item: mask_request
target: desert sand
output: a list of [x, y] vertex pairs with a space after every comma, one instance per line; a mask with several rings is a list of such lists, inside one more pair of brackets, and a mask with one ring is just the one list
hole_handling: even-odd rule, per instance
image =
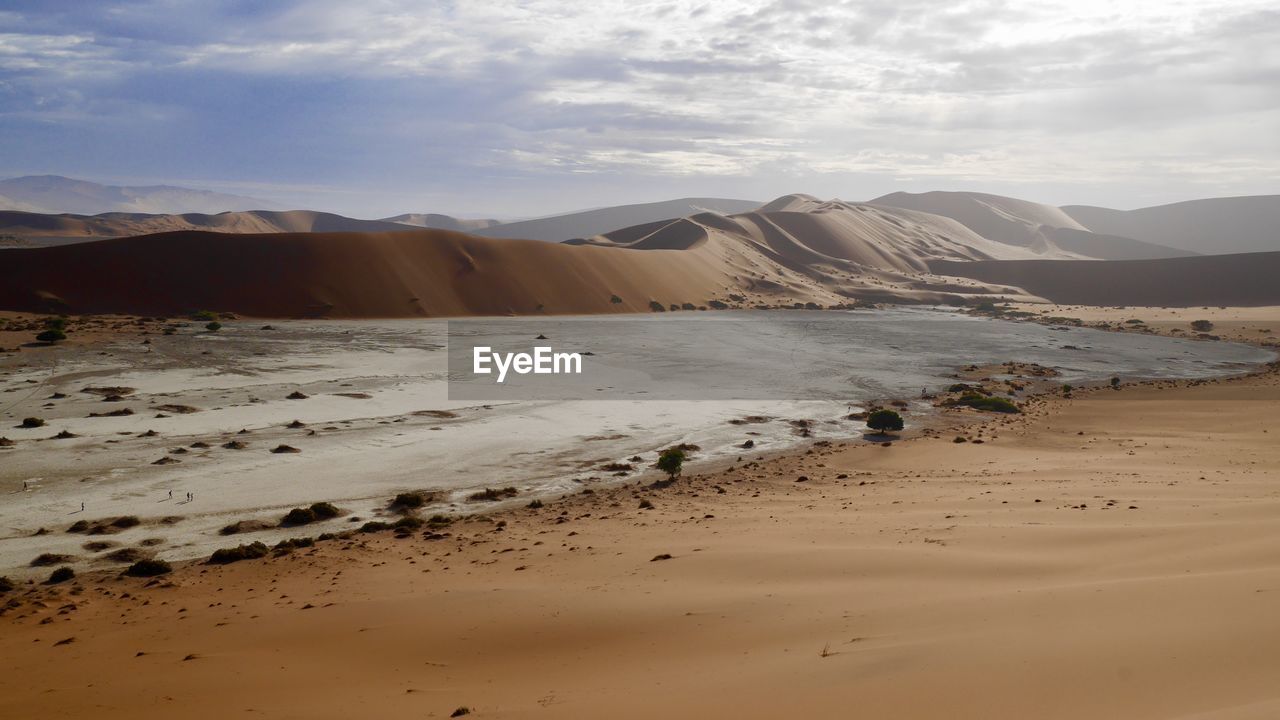
[[825, 213], [781, 211], [730, 217], [709, 214], [673, 221], [621, 247], [607, 239], [584, 245], [483, 238], [438, 229], [380, 233], [296, 233], [242, 234], [175, 232], [46, 248], [5, 250], [0, 270], [0, 310], [87, 313], [185, 314], [201, 308], [262, 317], [430, 317], [480, 315], [646, 312], [674, 307], [746, 307], [763, 304], [839, 306], [858, 299], [921, 302], [962, 302], [968, 297], [993, 293], [1020, 299], [1036, 299], [1012, 288], [928, 274], [928, 260], [1035, 257], [1035, 253], [979, 238], [948, 219], [901, 210], [842, 206]]
[[[1280, 616], [1274, 611], [1280, 564], [1272, 548], [1280, 525], [1280, 446], [1269, 437], [1280, 419], [1280, 377], [1273, 371], [1240, 379], [1098, 389], [1032, 403], [1028, 413], [962, 428], [953, 435], [880, 444], [835, 442], [776, 457], [747, 454], [729, 467], [693, 467], [667, 488], [640, 484], [464, 520], [397, 540], [382, 532], [226, 566], [189, 565], [157, 580], [87, 576], [53, 588], [20, 586], [0, 623], [0, 713], [7, 717], [216, 717], [345, 718], [357, 713], [444, 717], [465, 706], [477, 717], [711, 717], [1080, 718], [1270, 718], [1280, 712]], [[1280, 321], [1251, 311], [1244, 323]]]

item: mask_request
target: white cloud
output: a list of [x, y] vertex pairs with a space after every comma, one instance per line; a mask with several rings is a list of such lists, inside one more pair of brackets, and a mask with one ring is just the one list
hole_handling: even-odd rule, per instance
[[[419, 131], [425, 160], [446, 158], [455, 173], [508, 161], [519, 171], [547, 176], [632, 172], [639, 183], [653, 177], [754, 177], [759, 185], [857, 173], [928, 179], [940, 187], [949, 180], [1076, 184], [1111, 182], [1167, 187], [1173, 172], [1189, 186], [1256, 188], [1275, 179], [1280, 155], [1280, 17], [1269, 2], [1025, 0], [818, 2], [810, 0], [629, 2], [625, 0], [425, 3], [383, 0], [376, 2], [307, 2], [238, 17], [179, 3], [119, 3], [100, 15], [54, 16], [36, 10], [11, 12], [5, 23], [20, 30], [0, 36], [0, 80], [11, 86], [66, 83], [83, 95], [82, 108], [103, 107], [100, 92], [73, 83], [84, 72], [121, 78], [145, 71], [217, 73], [222, 81], [334, 82], [392, 89], [403, 95], [373, 98], [382, 105], [402, 101], [414, 114], [369, 108], [370, 132], [411, 142]], [[182, 23], [191, 32], [161, 32], [167, 24]], [[430, 147], [440, 137], [453, 146]]]

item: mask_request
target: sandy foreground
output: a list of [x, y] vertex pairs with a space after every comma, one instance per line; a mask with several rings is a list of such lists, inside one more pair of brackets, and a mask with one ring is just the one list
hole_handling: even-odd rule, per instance
[[[160, 580], [87, 576], [60, 586], [11, 592], [21, 602], [0, 617], [0, 717], [269, 718], [446, 717], [464, 705], [477, 717], [523, 717], [1268, 718], [1280, 716], [1280, 554], [1280, 443], [1280, 377], [1273, 373], [1235, 380], [1097, 390], [1037, 405], [1027, 415], [961, 431], [985, 443], [952, 443], [952, 435], [879, 445], [837, 443], [717, 469], [697, 468], [667, 489], [635, 485], [455, 523], [435, 539], [364, 535], [279, 557], [224, 566], [189, 565]], [[1246, 325], [1280, 329], [1280, 316], [1240, 319]]]

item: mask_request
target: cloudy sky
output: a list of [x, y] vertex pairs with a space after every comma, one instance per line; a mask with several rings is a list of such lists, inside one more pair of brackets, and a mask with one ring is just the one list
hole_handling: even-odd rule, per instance
[[369, 217], [409, 211], [520, 216], [689, 195], [766, 199], [792, 191], [859, 201], [896, 190], [975, 189], [1061, 204], [1083, 202], [1126, 208], [1204, 196], [1280, 192], [1280, 9], [1273, 0], [1046, 1], [610, 0], [220, 2], [0, 0], [0, 176], [55, 173], [120, 184], [169, 183], [247, 194], [281, 203]]

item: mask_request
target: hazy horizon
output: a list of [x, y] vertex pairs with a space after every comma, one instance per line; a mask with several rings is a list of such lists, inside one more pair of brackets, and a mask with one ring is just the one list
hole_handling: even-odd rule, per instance
[[10, 1], [0, 13], [0, 176], [54, 174], [117, 185], [167, 184], [255, 197], [283, 206], [374, 218], [412, 212], [516, 218], [683, 197], [769, 199], [794, 192], [862, 201], [895, 191], [962, 190], [987, 192], [1057, 205], [1086, 204], [1126, 209], [1207, 197], [1276, 193], [1280, 174], [1280, 14], [1266, 2], [1016, 3], [857, 2], [598, 3], [587, 7], [542, 0], [519, 5], [385, 2], [367, 9], [334, 2], [221, 5], [141, 1], [82, 3]]

